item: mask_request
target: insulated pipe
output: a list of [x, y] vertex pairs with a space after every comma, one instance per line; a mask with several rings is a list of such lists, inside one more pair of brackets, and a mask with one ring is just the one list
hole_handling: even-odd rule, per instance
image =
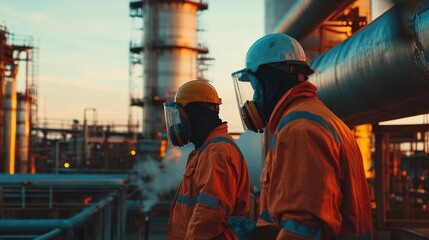
[[295, 38], [300, 42], [322, 23], [327, 19], [334, 13], [346, 7], [356, 0], [297, 0], [290, 8], [274, 28], [274, 32], [279, 33], [284, 33], [289, 35]]
[[311, 64], [317, 73], [310, 76], [310, 80], [318, 87], [318, 97], [335, 113], [350, 126], [367, 123], [373, 123], [428, 113], [429, 107], [429, 1], [420, 1], [417, 6], [411, 9], [400, 8], [396, 5], [374, 21], [348, 39], [312, 61]]
[[18, 165], [17, 171], [20, 173], [28, 173], [29, 152], [30, 134], [30, 123], [31, 109], [30, 102], [29, 98], [25, 95], [19, 94], [17, 100], [16, 127], [16, 161]]

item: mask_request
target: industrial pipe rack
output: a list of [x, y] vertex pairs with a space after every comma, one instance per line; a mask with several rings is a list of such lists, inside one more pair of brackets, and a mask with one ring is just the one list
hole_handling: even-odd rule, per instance
[[80, 239], [114, 239], [119, 240], [124, 239], [127, 209], [127, 189], [129, 181], [127, 175], [89, 174], [62, 174], [54, 175], [44, 174], [30, 175], [20, 174], [16, 175], [0, 174], [0, 239], [37, 239], [41, 240], [54, 239], [65, 239], [69, 240]]

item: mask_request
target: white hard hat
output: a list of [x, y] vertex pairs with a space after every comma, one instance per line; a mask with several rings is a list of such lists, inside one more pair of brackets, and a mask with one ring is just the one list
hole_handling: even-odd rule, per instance
[[[249, 49], [246, 56], [246, 68], [232, 73], [236, 97], [244, 128], [256, 132], [263, 132], [263, 129], [266, 125], [271, 113], [266, 108], [265, 100], [267, 93], [260, 93], [263, 86], [263, 81], [270, 81], [263, 78], [259, 79], [257, 72], [259, 67], [266, 64], [283, 72], [285, 77], [279, 79], [288, 81], [288, 79], [302, 81], [308, 80], [307, 76], [314, 72], [309, 65], [304, 51], [298, 41], [286, 34], [269, 34], [257, 40]], [[280, 86], [277, 83], [272, 86]], [[290, 75], [295, 74], [295, 76]]]
[[247, 53], [246, 58], [246, 68], [252, 72], [256, 72], [261, 65], [276, 62], [288, 62], [296, 64], [308, 65], [307, 58], [303, 49], [297, 40], [287, 35], [283, 34], [276, 33], [274, 34], [269, 34], [257, 40], [250, 48]]

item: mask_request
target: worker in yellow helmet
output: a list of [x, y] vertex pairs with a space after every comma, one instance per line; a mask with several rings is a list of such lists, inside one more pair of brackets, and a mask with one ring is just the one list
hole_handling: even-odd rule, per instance
[[167, 132], [170, 143], [175, 146], [183, 146], [192, 142], [196, 148], [189, 155], [182, 181], [177, 192], [171, 208], [168, 229], [168, 239], [238, 239], [228, 224], [229, 217], [246, 215], [250, 207], [250, 186], [247, 166], [240, 150], [228, 132], [227, 123], [222, 121], [219, 117], [219, 106], [222, 102], [213, 86], [202, 80], [189, 81], [181, 86], [176, 94], [174, 102], [165, 102], [164, 107]]
[[372, 229], [369, 193], [364, 172], [362, 157], [354, 135], [348, 127], [317, 98], [315, 86], [306, 80], [313, 71], [301, 46], [294, 38], [284, 34], [268, 34], [255, 42], [248, 51], [246, 57], [246, 67], [232, 74], [243, 123], [247, 129], [256, 132], [262, 132], [266, 126], [272, 136], [261, 175], [260, 215], [257, 224], [262, 239], [302, 239], [371, 239]]

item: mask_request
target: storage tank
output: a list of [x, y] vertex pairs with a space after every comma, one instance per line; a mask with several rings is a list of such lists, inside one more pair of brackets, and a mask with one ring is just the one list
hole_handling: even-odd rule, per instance
[[30, 128], [31, 104], [28, 98], [25, 94], [18, 94], [17, 103], [17, 115], [16, 113], [17, 123], [16, 140], [17, 144], [16, 149], [16, 161], [18, 165], [17, 171], [21, 173], [28, 173], [29, 146], [30, 140]]

